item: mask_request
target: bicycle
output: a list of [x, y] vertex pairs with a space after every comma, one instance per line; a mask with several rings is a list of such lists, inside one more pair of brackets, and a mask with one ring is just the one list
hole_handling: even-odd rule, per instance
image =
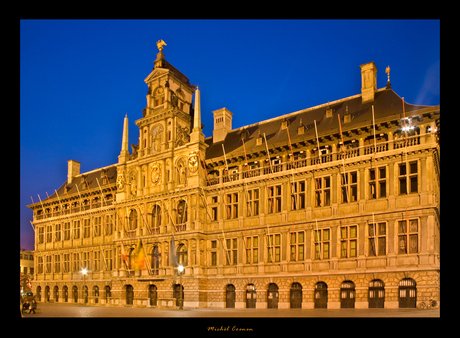
[[418, 309], [437, 309], [439, 306], [438, 302], [435, 300], [429, 299], [431, 300], [425, 301], [420, 302], [417, 306]]

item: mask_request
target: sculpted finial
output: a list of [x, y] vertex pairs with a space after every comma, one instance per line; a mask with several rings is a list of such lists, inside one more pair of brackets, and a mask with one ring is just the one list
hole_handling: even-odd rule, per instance
[[160, 40], [156, 42], [157, 46], [157, 47], [161, 53], [162, 49], [163, 51], [163, 46], [166, 45], [168, 45], [162, 40]]

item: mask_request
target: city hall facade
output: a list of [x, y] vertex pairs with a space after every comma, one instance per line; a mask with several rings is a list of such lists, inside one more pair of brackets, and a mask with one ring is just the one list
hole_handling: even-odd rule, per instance
[[[128, 116], [124, 120], [121, 150], [117, 163], [85, 173], [80, 173], [80, 162], [69, 160], [67, 180], [47, 199], [27, 206], [33, 210], [35, 233], [35, 262], [33, 291], [38, 302], [72, 302], [119, 306], [167, 306], [183, 300], [184, 307], [249, 308], [406, 308], [431, 299], [440, 301], [440, 175], [439, 106], [414, 105], [406, 102], [392, 90], [389, 78], [385, 88], [376, 89], [377, 68], [373, 61], [360, 66], [362, 85], [361, 93], [243, 127], [232, 130], [232, 112], [225, 108], [215, 110], [213, 135], [205, 138], [202, 132], [199, 88], [165, 59], [161, 43], [152, 71], [145, 80], [148, 87], [147, 104], [136, 124], [139, 128], [139, 143], [128, 148]], [[171, 261], [171, 251], [175, 251], [179, 262], [185, 269], [181, 277]]]

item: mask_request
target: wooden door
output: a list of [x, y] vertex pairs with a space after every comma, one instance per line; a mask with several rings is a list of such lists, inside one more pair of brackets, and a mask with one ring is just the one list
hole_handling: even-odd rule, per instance
[[327, 284], [323, 282], [318, 282], [315, 286], [315, 292], [314, 296], [315, 300], [315, 304], [314, 307], [317, 308], [327, 308], [328, 295]]

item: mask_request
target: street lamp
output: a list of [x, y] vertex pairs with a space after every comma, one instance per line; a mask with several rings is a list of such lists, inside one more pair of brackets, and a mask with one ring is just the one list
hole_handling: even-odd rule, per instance
[[86, 304], [86, 300], [85, 289], [86, 285], [85, 282], [85, 277], [87, 273], [87, 269], [85, 268], [83, 268], [81, 272], [83, 275], [84, 284], [83, 286], [84, 302], [85, 306]]
[[182, 276], [184, 272], [184, 267], [181, 263], [178, 267], [178, 270], [180, 278], [180, 288], [179, 309], [182, 310], [183, 310], [183, 301], [182, 297], [183, 291], [182, 280]]

